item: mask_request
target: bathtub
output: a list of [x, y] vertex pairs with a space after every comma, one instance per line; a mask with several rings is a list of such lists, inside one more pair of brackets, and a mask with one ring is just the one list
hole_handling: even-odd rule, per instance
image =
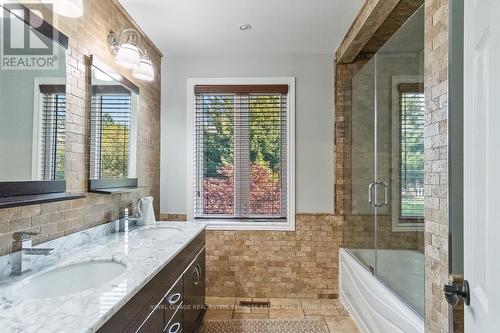
[[[377, 270], [380, 280], [371, 274], [363, 265], [374, 267], [374, 250], [362, 249], [341, 249], [339, 256], [339, 272], [340, 294], [341, 300], [362, 332], [369, 333], [425, 333], [423, 316], [424, 304], [424, 276], [423, 263], [424, 257], [422, 253], [416, 251], [396, 250], [377, 250]], [[389, 289], [386, 285], [390, 285], [393, 290]], [[401, 299], [395, 294], [401, 295]]]

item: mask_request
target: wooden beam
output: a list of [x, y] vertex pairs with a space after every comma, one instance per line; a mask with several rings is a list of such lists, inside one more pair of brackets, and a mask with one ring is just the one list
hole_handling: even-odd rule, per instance
[[365, 46], [375, 34], [382, 25], [386, 19], [398, 4], [401, 0], [365, 0], [365, 2], [336, 52], [336, 58], [338, 63], [352, 63]]
[[377, 31], [372, 38], [360, 52], [364, 54], [374, 54], [386, 43], [393, 37], [396, 33], [419, 8], [424, 4], [424, 0], [400, 0], [399, 4], [397, 5]]

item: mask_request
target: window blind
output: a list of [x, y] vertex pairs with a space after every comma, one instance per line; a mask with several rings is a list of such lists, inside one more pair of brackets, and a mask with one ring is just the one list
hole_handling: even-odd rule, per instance
[[66, 98], [64, 85], [40, 85], [39, 87], [42, 98], [42, 114], [40, 128], [41, 139], [40, 150], [40, 180], [59, 180], [64, 179], [65, 161], [65, 134], [66, 112]]
[[400, 100], [400, 177], [399, 181], [400, 187], [400, 212], [402, 220], [406, 219], [411, 222], [415, 222], [415, 220], [423, 220], [424, 214], [424, 123], [425, 101], [422, 84], [399, 84]]
[[195, 86], [194, 157], [194, 196], [195, 218], [248, 219], [256, 220], [269, 219], [286, 221], [287, 205], [287, 106], [288, 85], [242, 86]]
[[109, 85], [102, 86], [93, 86], [92, 96], [91, 117], [91, 142], [90, 146], [91, 156], [90, 169], [92, 179], [113, 179], [128, 178], [130, 139], [130, 129], [131, 123], [132, 101], [131, 93], [126, 89], [121, 86]]

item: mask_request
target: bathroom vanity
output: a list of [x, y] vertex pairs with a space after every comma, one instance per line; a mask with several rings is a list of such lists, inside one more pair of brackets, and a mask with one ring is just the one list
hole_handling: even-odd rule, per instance
[[34, 248], [54, 248], [49, 256], [32, 256], [29, 271], [24, 271], [21, 276], [10, 276], [12, 255], [0, 256], [0, 305], [2, 312], [0, 323], [3, 332], [146, 332], [191, 333], [196, 331], [204, 313], [205, 293], [205, 233], [206, 223], [196, 222], [159, 222], [153, 225], [132, 228], [127, 232], [119, 232], [118, 223], [109, 223], [47, 242]]
[[189, 332], [195, 332], [203, 316], [205, 305], [205, 232], [202, 232], [177, 255], [111, 318], [97, 331], [101, 333], [108, 332], [139, 332], [143, 333], [162, 332], [172, 333]]

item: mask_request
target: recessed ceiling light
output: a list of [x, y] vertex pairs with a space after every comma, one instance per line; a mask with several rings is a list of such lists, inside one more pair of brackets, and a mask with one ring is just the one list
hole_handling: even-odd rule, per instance
[[242, 31], [248, 31], [252, 30], [252, 26], [249, 24], [242, 24], [244, 25], [240, 25], [239, 28]]

